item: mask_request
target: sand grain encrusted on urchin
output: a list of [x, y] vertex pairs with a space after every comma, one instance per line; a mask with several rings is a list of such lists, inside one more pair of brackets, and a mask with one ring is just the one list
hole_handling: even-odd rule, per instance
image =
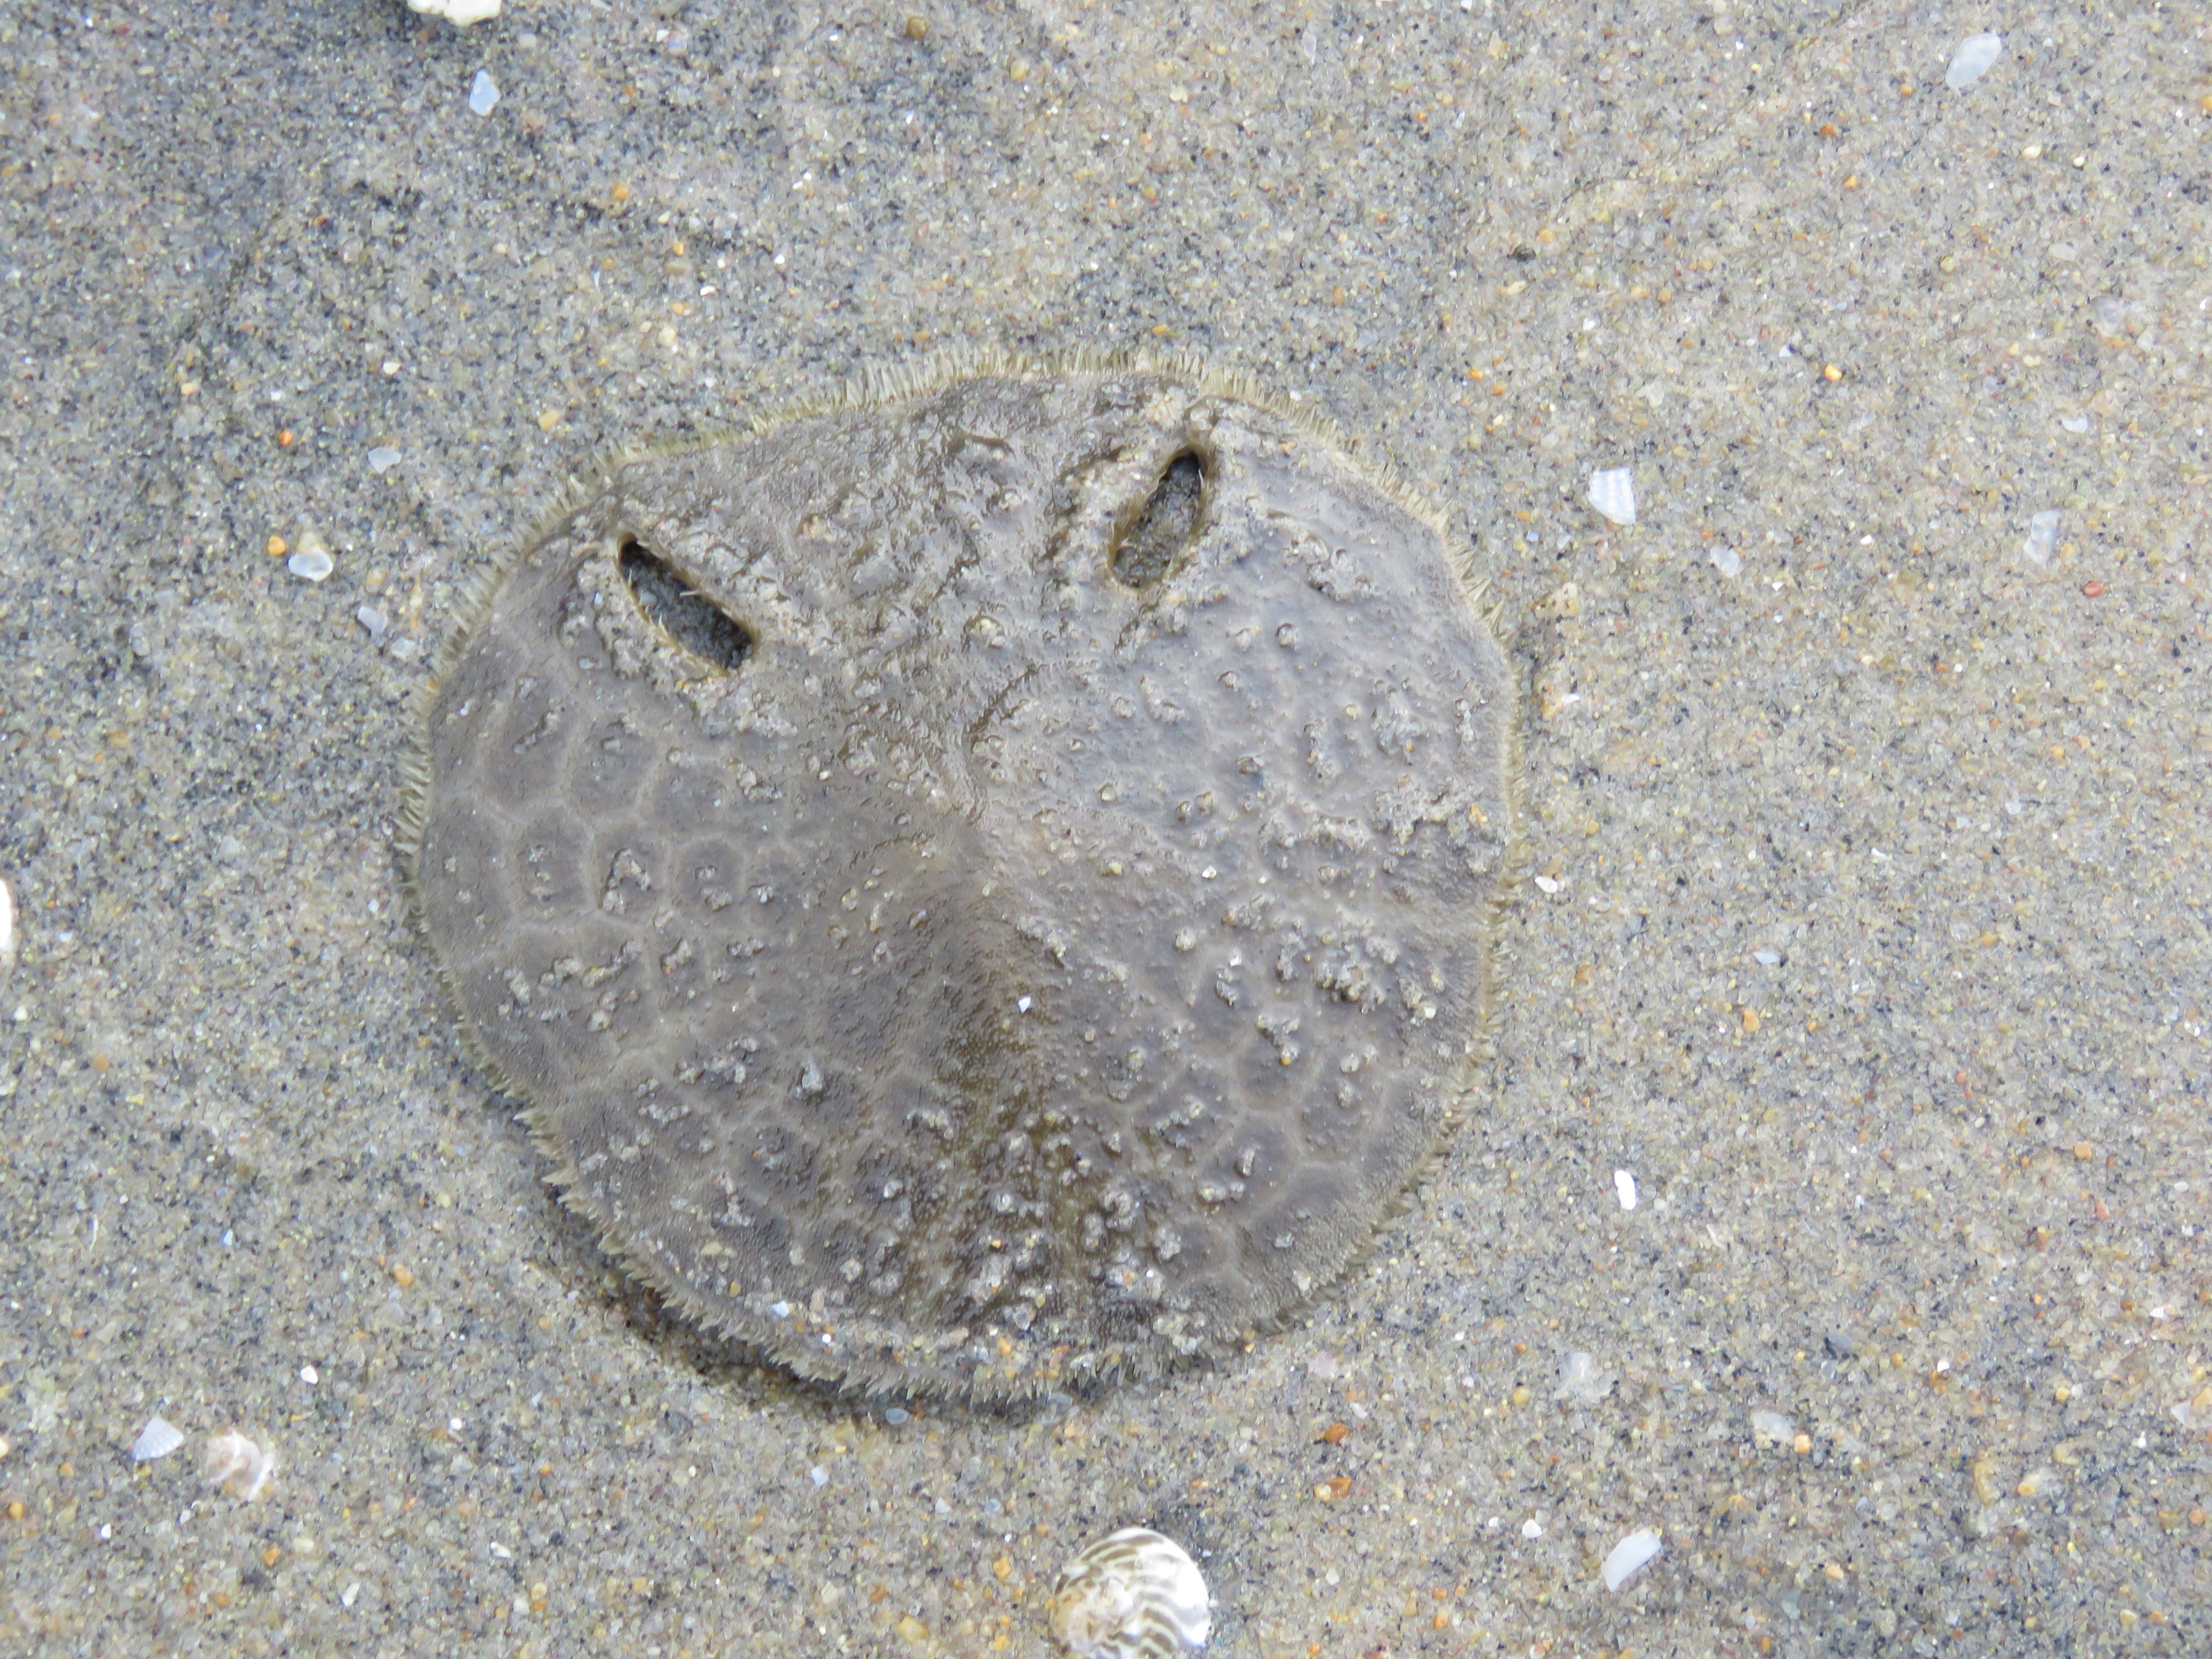
[[732, 439], [628, 456], [575, 491], [489, 584], [434, 683], [407, 832], [416, 915], [485, 1061], [527, 1107], [568, 1200], [688, 1316], [817, 1377], [980, 1397], [1018, 1395], [1213, 1352], [1305, 1301], [1358, 1253], [1452, 1121], [1485, 1026], [1494, 915], [1515, 847], [1513, 706], [1507, 667], [1431, 520], [1317, 428], [1189, 363], [988, 362], [879, 380]]

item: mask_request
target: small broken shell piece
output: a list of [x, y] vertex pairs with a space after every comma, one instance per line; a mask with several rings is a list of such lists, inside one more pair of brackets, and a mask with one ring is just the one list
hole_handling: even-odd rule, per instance
[[4, 879], [0, 879], [0, 978], [3, 978], [13, 966], [16, 957], [16, 939], [14, 902], [11, 890]]
[[130, 1454], [136, 1463], [161, 1459], [170, 1455], [184, 1443], [184, 1434], [157, 1414], [149, 1419], [135, 1440]]
[[1600, 514], [1615, 526], [1625, 527], [1634, 525], [1636, 518], [1632, 468], [1626, 467], [1598, 471], [1592, 475], [1589, 489], [1589, 501]]
[[202, 1476], [209, 1485], [222, 1487], [243, 1502], [253, 1502], [266, 1489], [276, 1471], [277, 1461], [272, 1448], [264, 1448], [243, 1434], [234, 1431], [210, 1437], [203, 1452]]
[[1146, 1528], [1127, 1527], [1092, 1544], [1065, 1565], [1049, 1607], [1053, 1636], [1077, 1659], [1170, 1659], [1202, 1648], [1210, 1630], [1210, 1602], [1205, 1582], [1190, 1556], [1176, 1542]]
[[1601, 1568], [1607, 1592], [1616, 1592], [1649, 1562], [1662, 1553], [1662, 1543], [1656, 1532], [1644, 1528], [1623, 1538], [1612, 1548]]
[[498, 16], [501, 9], [501, 0], [408, 0], [409, 9], [419, 14], [441, 17], [458, 29], [465, 29], [477, 22]]

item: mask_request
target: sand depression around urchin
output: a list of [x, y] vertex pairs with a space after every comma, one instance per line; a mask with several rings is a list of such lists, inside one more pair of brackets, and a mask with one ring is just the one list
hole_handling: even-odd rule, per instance
[[1033, 1394], [1220, 1349], [1312, 1297], [1360, 1250], [1454, 1120], [1484, 1028], [1495, 907], [1513, 848], [1512, 710], [1508, 670], [1430, 519], [1311, 425], [1189, 365], [1001, 363], [859, 391], [747, 435], [643, 454], [609, 467], [505, 566], [441, 665], [409, 825], [417, 916], [485, 1061], [526, 1107], [565, 1193], [631, 1268], [691, 1319], [817, 1377], [983, 1398]]

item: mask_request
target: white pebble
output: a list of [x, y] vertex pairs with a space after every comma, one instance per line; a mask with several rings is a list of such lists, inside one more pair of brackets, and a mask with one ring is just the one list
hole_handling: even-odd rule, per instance
[[369, 635], [372, 643], [380, 643], [389, 628], [389, 619], [382, 610], [374, 605], [363, 605], [356, 609], [356, 620]]
[[481, 117], [487, 116], [494, 110], [501, 97], [500, 88], [488, 70], [479, 69], [476, 72], [468, 100], [468, 105], [472, 112]]
[[181, 1445], [185, 1437], [181, 1431], [157, 1414], [149, 1419], [136, 1438], [131, 1449], [131, 1455], [134, 1462], [144, 1462], [166, 1457]]
[[2062, 514], [2057, 510], [2047, 510], [2035, 514], [2030, 520], [2028, 538], [2021, 545], [2021, 552], [2026, 558], [2039, 565], [2047, 563], [2053, 555], [2062, 520]]
[[827, 1486], [829, 1479], [828, 1470], [821, 1466], [814, 1466], [810, 1470], [810, 1478], [814, 1486], [818, 1489]]
[[1603, 517], [1619, 526], [1632, 526], [1637, 520], [1632, 468], [1601, 470], [1592, 475], [1589, 492], [1589, 502]]
[[1994, 33], [1983, 33], [1968, 37], [1954, 51], [1945, 76], [1947, 85], [1954, 90], [1961, 90], [1977, 82], [1996, 62], [2002, 51], [2002, 38]]
[[1521, 1531], [1523, 1538], [1532, 1541], [1542, 1536], [1544, 1528], [1538, 1521], [1532, 1517], [1523, 1522]]
[[1633, 1211], [1637, 1206], [1639, 1196], [1637, 1180], [1633, 1173], [1625, 1170], [1615, 1170], [1613, 1177], [1617, 1196], [1621, 1208], [1625, 1211]]
[[301, 1367], [299, 1372], [301, 1381], [310, 1387], [319, 1384], [319, 1377], [318, 1369], [311, 1364]]
[[319, 544], [304, 544], [287, 559], [287, 570], [295, 576], [312, 583], [319, 583], [331, 574], [334, 569], [334, 562], [329, 552]]
[[5, 880], [0, 880], [0, 974], [3, 974], [13, 965], [16, 952], [16, 941], [15, 919], [15, 907], [11, 891]]
[[1794, 1423], [1790, 1417], [1771, 1410], [1754, 1410], [1750, 1415], [1755, 1441], [1763, 1443], [1788, 1442], [1794, 1435]]
[[401, 452], [396, 448], [382, 446], [369, 449], [366, 458], [369, 470], [374, 474], [381, 474], [399, 462], [402, 458]]
[[2091, 426], [2087, 416], [2078, 415], [2062, 418], [2060, 423], [2063, 428], [2070, 433], [2078, 434], [2087, 433]]
[[1540, 890], [1548, 895], [1555, 894], [1561, 890], [1563, 884], [1557, 878], [1545, 875], [1540, 875], [1534, 878], [1534, 884]]
[[1662, 1544], [1656, 1534], [1648, 1528], [1632, 1533], [1620, 1540], [1607, 1555], [1601, 1569], [1607, 1591], [1618, 1591], [1627, 1580], [1662, 1552]]
[[1733, 578], [1739, 574], [1742, 568], [1741, 555], [1735, 549], [1723, 544], [1715, 545], [1711, 554], [1711, 562], [1724, 577]]

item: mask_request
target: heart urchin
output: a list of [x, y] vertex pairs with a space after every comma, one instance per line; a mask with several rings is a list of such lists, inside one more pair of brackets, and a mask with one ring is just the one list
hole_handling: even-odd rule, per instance
[[998, 363], [869, 388], [744, 436], [639, 455], [611, 466], [507, 562], [449, 650], [435, 684], [409, 830], [418, 919], [484, 1059], [527, 1109], [568, 1200], [684, 1315], [813, 1376], [978, 1397], [1020, 1395], [1221, 1348], [1306, 1300], [1358, 1253], [1451, 1122], [1485, 1027], [1494, 918], [1514, 844], [1513, 736], [1508, 669], [1431, 520], [1309, 423], [1188, 364]]

